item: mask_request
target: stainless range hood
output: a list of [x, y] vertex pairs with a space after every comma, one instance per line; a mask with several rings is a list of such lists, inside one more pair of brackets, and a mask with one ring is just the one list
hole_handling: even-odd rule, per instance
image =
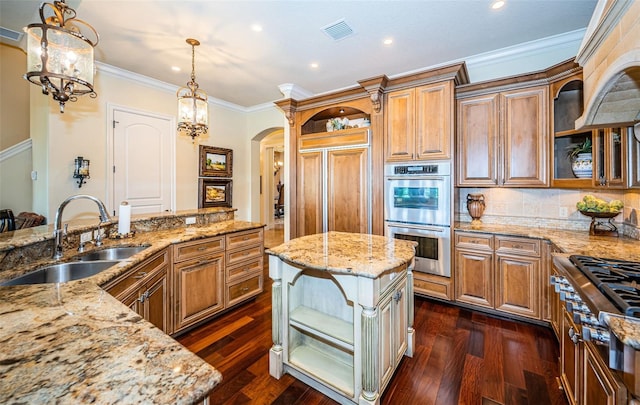
[[574, 122], [577, 129], [619, 126], [632, 126], [640, 121], [640, 1], [632, 0], [599, 0], [575, 61], [583, 68], [584, 88], [584, 114]]

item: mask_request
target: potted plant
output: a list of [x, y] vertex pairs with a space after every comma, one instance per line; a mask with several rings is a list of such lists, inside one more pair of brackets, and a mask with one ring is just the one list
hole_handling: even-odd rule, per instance
[[592, 172], [593, 161], [592, 156], [592, 144], [590, 138], [585, 138], [584, 142], [572, 145], [570, 150], [568, 153], [568, 157], [571, 162], [572, 171], [577, 178], [592, 178]]

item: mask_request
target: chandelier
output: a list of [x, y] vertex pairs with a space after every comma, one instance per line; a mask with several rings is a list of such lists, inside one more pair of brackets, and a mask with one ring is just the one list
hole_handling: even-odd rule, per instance
[[181, 131], [192, 137], [192, 141], [198, 136], [207, 132], [208, 128], [208, 109], [207, 94], [201, 90], [195, 80], [195, 46], [201, 45], [198, 40], [189, 38], [185, 40], [192, 48], [192, 70], [190, 80], [186, 87], [182, 87], [177, 91], [178, 103], [178, 131]]
[[[23, 77], [34, 84], [41, 86], [43, 94], [47, 95], [51, 93], [54, 100], [59, 102], [60, 112], [63, 113], [66, 101], [77, 101], [77, 96], [87, 94], [92, 98], [98, 97], [93, 88], [94, 64], [94, 55], [93, 48], [97, 45], [99, 38], [98, 34], [92, 26], [76, 17], [76, 11], [68, 6], [63, 0], [51, 3], [43, 2], [40, 6], [39, 11], [41, 22], [30, 24], [26, 27], [27, 39], [27, 72]], [[88, 38], [82, 31], [90, 35], [92, 39]]]

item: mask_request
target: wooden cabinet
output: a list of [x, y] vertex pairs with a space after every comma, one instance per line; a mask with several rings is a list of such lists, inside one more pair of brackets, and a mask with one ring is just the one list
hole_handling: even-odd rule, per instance
[[254, 297], [263, 291], [263, 271], [264, 239], [263, 228], [230, 233], [206, 239], [178, 244], [174, 246], [174, 304], [175, 332], [180, 332], [228, 308]]
[[546, 85], [527, 88], [472, 96], [461, 95], [457, 102], [457, 122], [458, 126], [457, 153], [458, 170], [457, 186], [503, 186], [526, 187], [545, 187], [549, 185], [547, 170], [548, 126], [547, 89]]
[[225, 303], [225, 309], [251, 298], [257, 295], [263, 291], [263, 262], [264, 258], [263, 229], [232, 233], [226, 236]]
[[174, 317], [175, 333], [187, 327], [195, 324], [224, 309], [224, 236], [202, 240], [182, 243], [174, 246]]
[[297, 223], [298, 227], [297, 232], [298, 236], [334, 231], [365, 233], [371, 233], [371, 161], [369, 147], [369, 129], [354, 129], [343, 131], [333, 136], [306, 137], [301, 145], [299, 156], [297, 182], [298, 196]]
[[534, 239], [493, 235], [489, 234], [456, 232], [455, 260], [455, 287], [456, 301], [535, 319], [541, 319], [541, 292], [543, 287], [541, 257], [542, 241]]
[[582, 404], [582, 399], [580, 396], [580, 372], [583, 360], [582, 353], [583, 342], [579, 334], [579, 330], [574, 323], [569, 313], [563, 309], [562, 324], [562, 332], [560, 340], [561, 359], [560, 364], [560, 376], [564, 389], [565, 393], [570, 404]]
[[105, 290], [126, 305], [167, 334], [172, 333], [170, 311], [170, 262], [168, 249], [157, 253], [115, 280], [104, 286]]
[[584, 360], [584, 369], [581, 382], [581, 398], [584, 398], [583, 404], [623, 405], [628, 403], [628, 393], [620, 378], [613, 374], [608, 365], [603, 362], [602, 355], [597, 353], [598, 347], [588, 342], [584, 344], [583, 358]]
[[[627, 183], [627, 156], [634, 151], [627, 152], [627, 146], [631, 140], [628, 135], [629, 129], [625, 127], [594, 129], [574, 129], [575, 121], [583, 114], [583, 94], [582, 71], [551, 85], [553, 134], [551, 147], [552, 159], [552, 187], [581, 188], [625, 188], [634, 184], [632, 178]], [[589, 141], [592, 146], [591, 156], [585, 154], [582, 158], [588, 163], [582, 165], [587, 171], [577, 173], [573, 168], [573, 160], [569, 157], [569, 153], [577, 145]], [[630, 177], [634, 177], [633, 168], [630, 173]]]
[[453, 137], [453, 85], [452, 81], [445, 81], [391, 92], [386, 95], [386, 114], [385, 157], [387, 162], [392, 162], [420, 160], [447, 159], [451, 157], [451, 145]]

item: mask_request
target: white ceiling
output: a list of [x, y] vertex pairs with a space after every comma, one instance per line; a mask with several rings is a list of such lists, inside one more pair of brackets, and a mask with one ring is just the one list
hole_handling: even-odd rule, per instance
[[[489, 0], [355, 1], [321, 1], [299, 0], [282, 1], [196, 0], [178, 1], [156, 0], [72, 0], [67, 3], [76, 9], [79, 18], [94, 26], [101, 36], [95, 52], [96, 59], [104, 63], [180, 86], [186, 85], [191, 71], [191, 48], [184, 40], [189, 37], [199, 39], [202, 45], [196, 48], [196, 80], [210, 96], [247, 107], [282, 99], [278, 84], [292, 83], [313, 93], [320, 93], [355, 85], [360, 80], [383, 74], [391, 76], [586, 27], [596, 4], [596, 0], [508, 0], [502, 9], [492, 11]], [[0, 0], [0, 26], [18, 31], [28, 24], [39, 21], [38, 12], [40, 0]], [[343, 18], [356, 33], [352, 36], [336, 42], [320, 29]], [[263, 32], [252, 31], [252, 24], [262, 24]], [[388, 37], [394, 38], [391, 47], [381, 42]], [[175, 65], [183, 69], [178, 74], [170, 69]], [[320, 65], [315, 69], [310, 67], [311, 62]]]

